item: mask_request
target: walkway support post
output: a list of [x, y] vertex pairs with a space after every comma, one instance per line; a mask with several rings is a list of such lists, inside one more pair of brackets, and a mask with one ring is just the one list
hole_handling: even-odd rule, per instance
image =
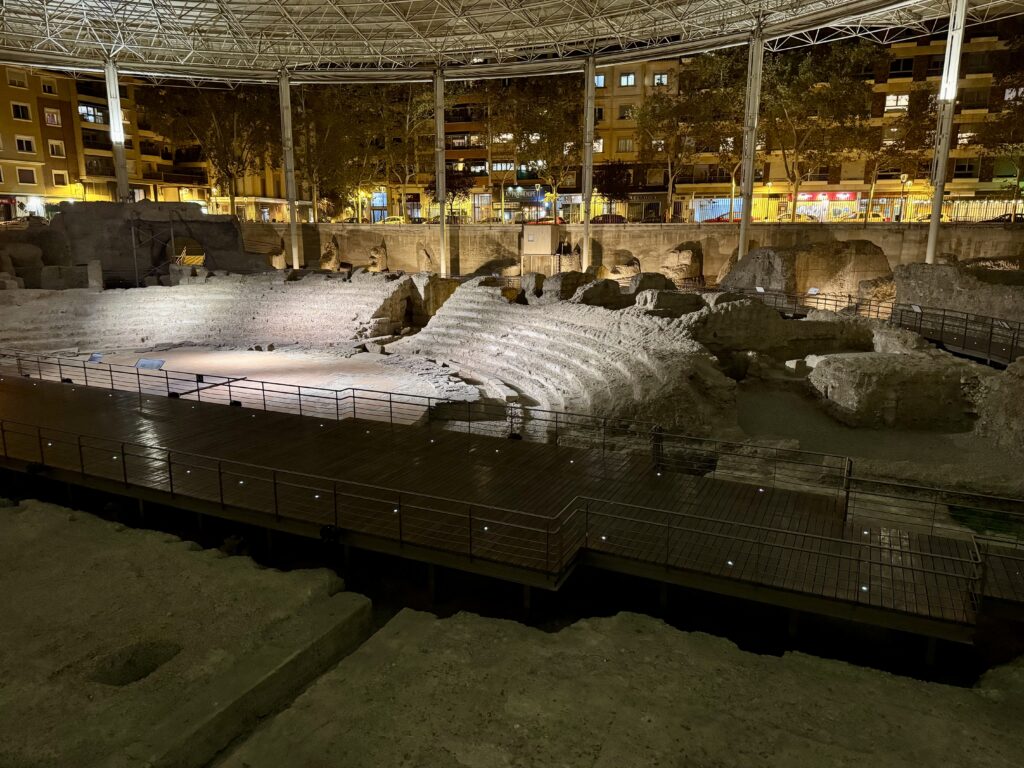
[[281, 70], [279, 77], [279, 101], [281, 117], [283, 155], [286, 193], [289, 212], [290, 235], [292, 260], [292, 269], [300, 269], [300, 245], [298, 231], [296, 200], [297, 195], [296, 186], [290, 91], [290, 83], [287, 70]]
[[764, 52], [764, 41], [760, 23], [751, 35], [749, 43], [744, 125], [741, 164], [741, 192], [742, 202], [737, 255], [737, 259], [741, 259], [747, 254], [749, 239], [749, 230], [752, 217], [753, 191], [761, 86]]
[[109, 114], [109, 127], [116, 181], [116, 193], [118, 202], [129, 202], [130, 195], [125, 146], [125, 135], [118, 80], [118, 72], [116, 64], [112, 59], [107, 59], [104, 65], [105, 81]]
[[435, 193], [439, 206], [439, 250], [438, 255], [440, 270], [443, 277], [451, 277], [451, 268], [446, 239], [446, 185], [445, 162], [444, 73], [439, 67], [434, 74], [434, 107], [435, 129], [435, 172], [436, 176]]
[[593, 156], [595, 113], [595, 87], [596, 66], [595, 57], [591, 55], [587, 59], [585, 71], [584, 136], [582, 174], [582, 199], [583, 231], [581, 250], [581, 270], [586, 271], [592, 262], [592, 248], [590, 232], [593, 186]]
[[967, 0], [951, 0], [950, 16], [943, 72], [937, 100], [937, 125], [931, 170], [933, 193], [925, 260], [929, 264], [935, 263], [946, 178], [959, 76], [960, 62], [967, 6]]

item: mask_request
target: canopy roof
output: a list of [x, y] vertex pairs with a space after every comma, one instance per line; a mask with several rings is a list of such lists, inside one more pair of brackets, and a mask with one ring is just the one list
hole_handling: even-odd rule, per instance
[[[445, 67], [446, 76], [467, 78], [578, 70], [584, 57], [593, 54], [604, 64], [678, 55], [743, 43], [760, 19], [765, 35], [782, 45], [817, 43], [826, 28], [828, 38], [856, 35], [888, 38], [939, 32], [949, 9], [944, 0], [581, 0], [8, 0], [0, 6], [0, 60], [43, 67], [96, 72], [106, 58], [114, 58], [123, 73], [154, 77], [183, 77], [196, 80], [271, 81], [282, 68], [291, 71], [293, 82], [422, 79], [437, 67]], [[969, 19], [975, 22], [1024, 12], [1024, 0], [972, 0]]]

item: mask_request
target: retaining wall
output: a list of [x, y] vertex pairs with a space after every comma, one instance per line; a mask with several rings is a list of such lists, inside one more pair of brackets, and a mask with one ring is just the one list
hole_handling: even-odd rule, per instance
[[[705, 276], [715, 276], [737, 247], [739, 226], [726, 224], [591, 225], [595, 262], [607, 266], [638, 259], [644, 271], [662, 271], [662, 266], [672, 263], [670, 251], [698, 246], [703, 254]], [[361, 267], [370, 264], [370, 249], [385, 244], [389, 269], [416, 272], [428, 268], [427, 255], [436, 262], [438, 227], [426, 225], [374, 225], [302, 224], [303, 247], [308, 266], [312, 266], [330, 242], [337, 247], [342, 260]], [[752, 246], [789, 247], [849, 240], [868, 240], [883, 250], [891, 266], [924, 261], [928, 223], [793, 224], [752, 224]], [[454, 274], [491, 274], [518, 264], [522, 231], [520, 225], [464, 225], [448, 227]], [[942, 224], [938, 251], [958, 254], [960, 260], [985, 257], [1004, 257], [1024, 254], [1024, 227], [998, 224]], [[561, 238], [574, 247], [582, 240], [582, 224], [561, 226]], [[272, 224], [286, 242], [290, 242], [287, 224]]]

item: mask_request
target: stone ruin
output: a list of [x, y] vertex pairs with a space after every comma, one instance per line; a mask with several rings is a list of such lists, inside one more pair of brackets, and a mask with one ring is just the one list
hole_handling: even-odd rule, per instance
[[892, 276], [892, 270], [883, 250], [867, 240], [850, 240], [841, 242], [816, 244], [797, 248], [754, 248], [740, 260], [731, 264], [726, 274], [720, 278], [719, 285], [725, 290], [748, 290], [760, 287], [769, 292], [805, 294], [812, 288], [823, 294], [856, 296], [862, 282]]

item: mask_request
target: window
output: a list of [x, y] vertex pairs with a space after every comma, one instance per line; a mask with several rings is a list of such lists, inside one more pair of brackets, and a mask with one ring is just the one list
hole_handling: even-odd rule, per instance
[[25, 70], [7, 68], [7, 82], [10, 87], [19, 88], [28, 88], [27, 77]]
[[963, 109], [986, 109], [988, 105], [989, 90], [988, 88], [963, 90], [960, 97], [960, 104]]
[[635, 73], [629, 72], [631, 73], [626, 73], [620, 74], [619, 79], [619, 83], [620, 87], [630, 87], [635, 86]]
[[1024, 97], [1024, 88], [1016, 87], [1005, 88], [1004, 95], [1004, 101], [1009, 102], [1014, 102]]
[[34, 154], [35, 152], [34, 139], [30, 137], [20, 136], [16, 136], [16, 148], [19, 153]]
[[977, 161], [970, 159], [959, 159], [955, 161], [953, 178], [978, 178], [977, 165]]
[[19, 167], [17, 170], [17, 178], [19, 184], [28, 185], [33, 185], [37, 184], [36, 174], [35, 169]]
[[961, 63], [961, 72], [964, 74], [983, 74], [990, 73], [992, 69], [989, 52], [969, 52], [964, 54]]
[[655, 152], [659, 152], [664, 151], [665, 145], [665, 141], [662, 139], [655, 139], [651, 141], [652, 148]]
[[940, 54], [934, 54], [929, 59], [927, 70], [927, 76], [941, 76], [944, 68], [944, 55]]
[[508, 171], [512, 171], [514, 166], [513, 162], [503, 161], [496, 161], [492, 163], [492, 171], [499, 171], [503, 172]]
[[632, 152], [634, 148], [634, 143], [632, 138], [619, 138], [617, 142], [617, 152]]
[[618, 116], [619, 120], [629, 120], [633, 119], [634, 105], [630, 104], [619, 105]]
[[501, 133], [496, 136], [496, 142], [501, 143], [510, 143], [513, 139], [513, 135], [510, 133]]
[[907, 111], [909, 107], [909, 94], [887, 94], [885, 101], [885, 112]]
[[896, 142], [899, 136], [899, 129], [895, 127], [891, 127], [883, 129], [881, 145], [885, 147], [893, 146]]
[[595, 117], [595, 122], [600, 122], [604, 120], [604, 107], [595, 107], [594, 113]]
[[78, 104], [78, 111], [83, 121], [99, 124], [107, 124], [108, 120], [108, 113], [103, 107], [90, 104]]
[[662, 86], [668, 86], [668, 73], [656, 73], [653, 77], [653, 83], [655, 87]]
[[595, 82], [595, 88], [605, 88], [605, 74], [596, 74], [594, 78]]
[[53, 177], [53, 186], [68, 186], [69, 183], [68, 178], [68, 173], [65, 171], [53, 171], [52, 175]]
[[541, 137], [540, 133], [535, 133], [528, 134], [528, 141], [531, 143], [535, 143], [539, 141]]
[[30, 121], [31, 119], [31, 113], [29, 105], [25, 104], [12, 102], [12, 115], [15, 120]]
[[48, 140], [48, 149], [50, 157], [61, 158], [66, 157], [64, 141], [59, 140]]
[[666, 171], [662, 169], [648, 169], [646, 175], [646, 186], [661, 186], [665, 184]]
[[604, 138], [596, 138], [593, 143], [593, 152], [598, 153], [602, 153], [604, 150]]
[[45, 108], [44, 113], [45, 125], [57, 127], [61, 126], [61, 115], [59, 110], [54, 108]]
[[969, 145], [973, 142], [977, 132], [960, 130], [957, 135], [957, 146], [963, 147]]
[[889, 73], [890, 77], [896, 78], [901, 77], [911, 77], [913, 72], [913, 58], [901, 58], [890, 61]]
[[41, 84], [42, 92], [45, 94], [55, 95], [57, 93], [56, 80], [52, 78], [41, 78]]

